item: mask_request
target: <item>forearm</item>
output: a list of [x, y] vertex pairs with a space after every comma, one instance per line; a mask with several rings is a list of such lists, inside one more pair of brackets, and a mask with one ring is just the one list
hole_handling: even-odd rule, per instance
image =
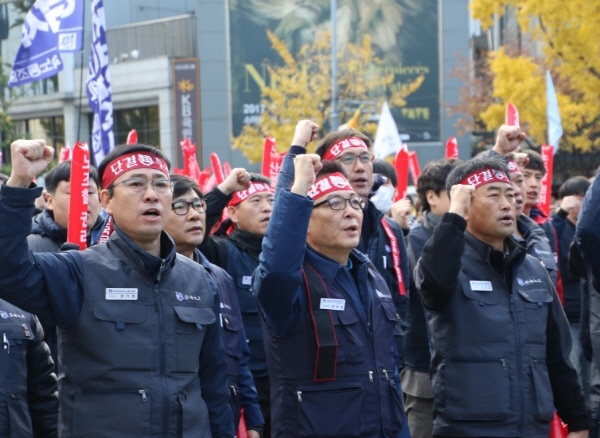
[[460, 271], [462, 255], [464, 251], [464, 231], [466, 227], [466, 222], [461, 216], [451, 213], [446, 213], [434, 230], [432, 237], [425, 244], [419, 261], [415, 270], [415, 282], [425, 306], [431, 309], [443, 308], [449, 301], [455, 289]]
[[223, 211], [232, 196], [231, 194], [228, 195], [223, 192], [216, 187], [205, 195], [206, 209], [206, 217], [205, 232], [208, 236], [214, 225], [220, 221], [222, 216]]
[[294, 159], [297, 155], [306, 154], [306, 150], [303, 146], [292, 145], [289, 150], [287, 154], [284, 156], [280, 172], [277, 178], [277, 184], [275, 194], [276, 199], [281, 189], [285, 190], [289, 189], [292, 185], [295, 175], [294, 163]]

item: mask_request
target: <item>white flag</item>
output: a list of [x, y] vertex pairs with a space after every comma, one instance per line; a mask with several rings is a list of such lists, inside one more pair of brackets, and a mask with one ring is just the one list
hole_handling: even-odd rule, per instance
[[397, 127], [389, 108], [387, 100], [383, 105], [379, 120], [374, 143], [374, 154], [376, 158], [384, 158], [392, 154], [396, 154], [401, 147], [402, 143]]

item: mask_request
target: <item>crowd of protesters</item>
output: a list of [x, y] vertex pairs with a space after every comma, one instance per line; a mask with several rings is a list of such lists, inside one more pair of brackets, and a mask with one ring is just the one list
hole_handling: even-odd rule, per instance
[[[141, 144], [116, 146], [89, 175], [86, 237], [88, 249], [80, 250], [68, 241], [71, 161], [61, 163], [46, 174], [44, 192], [31, 181], [45, 170], [55, 151], [42, 140], [17, 140], [11, 145], [12, 175], [0, 179], [0, 326], [4, 342], [0, 367], [0, 435], [8, 437], [319, 437], [426, 438], [435, 437], [548, 437], [558, 418], [567, 425], [569, 438], [598, 437], [600, 420], [600, 298], [594, 284], [600, 279], [600, 202], [600, 182], [581, 176], [570, 178], [560, 187], [558, 206], [547, 215], [539, 207], [541, 180], [547, 169], [537, 151], [519, 148], [525, 136], [518, 126], [500, 125], [494, 147], [471, 160], [443, 159], [426, 164], [416, 183], [416, 199], [396, 199], [397, 175], [388, 161], [374, 159], [370, 137], [349, 128], [316, 139], [319, 127], [309, 120], [300, 120], [275, 185], [264, 176], [237, 167], [207, 194], [187, 176], [172, 175], [169, 161], [159, 149]], [[306, 150], [316, 140], [315, 154]]]

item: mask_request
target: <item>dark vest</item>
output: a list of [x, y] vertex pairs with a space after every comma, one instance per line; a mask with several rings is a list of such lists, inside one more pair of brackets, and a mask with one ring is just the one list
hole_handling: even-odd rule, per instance
[[201, 393], [198, 366], [206, 326], [215, 323], [214, 296], [206, 272], [191, 260], [180, 255], [171, 269], [163, 271], [155, 281], [146, 273], [137, 256], [122, 240], [113, 238], [107, 243], [82, 252], [84, 297], [80, 317], [73, 326], [60, 332], [60, 347], [64, 377], [61, 383], [61, 434], [62, 438], [91, 436], [98, 437], [211, 437], [207, 407]]
[[226, 244], [228, 251], [228, 255], [227, 272], [233, 279], [237, 293], [239, 305], [250, 352], [250, 356], [249, 367], [254, 377], [264, 377], [268, 376], [261, 324], [256, 301], [251, 288], [251, 283], [252, 275], [258, 264], [258, 260], [248, 253], [235, 246], [231, 241], [227, 240]]
[[28, 366], [27, 357], [29, 345], [35, 336], [32, 315], [0, 299], [0, 333], [2, 344], [0, 352], [0, 431], [2, 436], [13, 438], [26, 438], [34, 436], [31, 416], [28, 401]]
[[359, 304], [336, 284], [327, 284], [327, 291], [330, 298], [345, 300], [344, 311], [331, 311], [338, 346], [335, 380], [314, 382], [315, 362], [317, 349], [313, 322], [307, 307], [308, 300], [304, 286], [303, 308], [297, 321], [285, 336], [273, 336], [265, 326], [265, 345], [269, 359], [273, 424], [272, 435], [279, 437], [396, 437], [400, 431], [404, 420], [404, 414], [400, 392], [397, 388], [397, 376], [393, 342], [393, 331], [399, 317], [386, 284], [377, 272], [364, 264], [358, 268], [359, 284], [369, 289], [371, 304], [368, 320], [364, 315], [364, 311], [358, 308]]
[[507, 436], [540, 437], [548, 436], [550, 421], [553, 417], [553, 396], [546, 361], [546, 330], [550, 304], [554, 298], [553, 289], [546, 271], [537, 260], [519, 250], [503, 277], [492, 267], [482, 243], [465, 233], [466, 242], [457, 288], [448, 305], [442, 309], [428, 312], [430, 331], [433, 337], [433, 355], [432, 360], [435, 422], [434, 433], [441, 436]]

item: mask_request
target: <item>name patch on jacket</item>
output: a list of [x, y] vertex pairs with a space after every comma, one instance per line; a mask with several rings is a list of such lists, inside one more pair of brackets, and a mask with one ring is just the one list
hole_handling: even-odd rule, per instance
[[322, 298], [321, 297], [320, 304], [320, 309], [327, 310], [343, 311], [345, 308], [345, 299]]
[[105, 300], [138, 300], [138, 288], [105, 288]]
[[491, 291], [493, 290], [492, 285], [490, 281], [472, 281], [474, 280], [470, 281], [471, 290], [474, 291]]

